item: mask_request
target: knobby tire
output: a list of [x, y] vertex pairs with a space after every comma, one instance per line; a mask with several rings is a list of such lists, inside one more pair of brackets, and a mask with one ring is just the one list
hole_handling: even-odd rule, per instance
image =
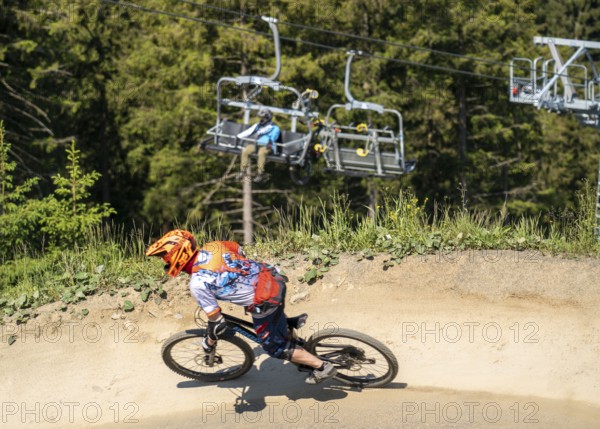
[[[396, 358], [388, 347], [379, 341], [369, 336], [356, 331], [337, 328], [318, 332], [309, 338], [305, 346], [308, 351], [327, 361], [333, 362], [338, 370], [337, 378], [350, 385], [362, 387], [382, 387], [393, 381], [398, 372], [399, 366]], [[378, 355], [370, 351], [362, 361], [360, 356], [355, 356], [354, 350], [364, 350], [366, 345], [375, 350]], [[362, 375], [358, 373], [364, 369], [367, 372], [379, 367], [385, 369], [383, 373], [374, 375], [373, 373]], [[352, 368], [348, 368], [344, 365], [351, 361], [355, 362]], [[351, 352], [343, 354], [344, 345]], [[376, 358], [374, 363], [369, 363], [368, 358]], [[386, 370], [383, 365], [385, 360]]]
[[[242, 339], [234, 335], [228, 335], [218, 340], [216, 351], [216, 355], [222, 356], [223, 362], [222, 368], [203, 365], [205, 353], [202, 348], [201, 343], [206, 334], [206, 329], [192, 329], [174, 335], [166, 340], [161, 351], [162, 357], [165, 363], [172, 371], [189, 379], [206, 382], [215, 382], [235, 379], [243, 375], [250, 370], [254, 362], [254, 353], [251, 347]], [[233, 363], [228, 361], [229, 356], [219, 354], [220, 350], [229, 350], [233, 353], [242, 352], [232, 368], [226, 368]], [[184, 360], [186, 363], [181, 363], [177, 360]]]

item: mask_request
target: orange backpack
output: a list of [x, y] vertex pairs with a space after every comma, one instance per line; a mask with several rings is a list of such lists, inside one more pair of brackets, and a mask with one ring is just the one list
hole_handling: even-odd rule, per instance
[[277, 305], [281, 305], [283, 300], [282, 286], [283, 280], [278, 274], [268, 267], [263, 266], [258, 276], [257, 286], [255, 290], [254, 305], [260, 305], [266, 303]]

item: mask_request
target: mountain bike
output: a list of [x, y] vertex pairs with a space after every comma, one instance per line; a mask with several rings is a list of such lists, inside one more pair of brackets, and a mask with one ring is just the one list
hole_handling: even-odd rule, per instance
[[[206, 334], [207, 318], [199, 307], [195, 315], [195, 320], [200, 329], [191, 329], [176, 334], [166, 340], [162, 348], [162, 357], [166, 365], [176, 373], [190, 379], [206, 382], [214, 382], [230, 380], [240, 377], [250, 370], [255, 360], [254, 351], [246, 340], [260, 344], [261, 340], [254, 331], [252, 322], [223, 313], [228, 325], [227, 330], [210, 353], [206, 353], [200, 344]], [[307, 340], [298, 336], [298, 330], [307, 322], [307, 313], [287, 319], [289, 333], [296, 343], [325, 361], [333, 363], [337, 370], [336, 379], [350, 385], [358, 387], [382, 387], [389, 383], [396, 377], [399, 363], [389, 348], [378, 340], [359, 332], [335, 327], [318, 331]], [[313, 371], [310, 367], [294, 363], [300, 371]]]

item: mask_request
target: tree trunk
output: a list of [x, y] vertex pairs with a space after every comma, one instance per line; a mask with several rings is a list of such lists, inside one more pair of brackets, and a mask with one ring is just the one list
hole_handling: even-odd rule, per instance
[[105, 84], [103, 82], [100, 87], [100, 115], [98, 139], [100, 159], [100, 180], [102, 201], [105, 203], [110, 203], [111, 198], [110, 191], [110, 182], [109, 171], [110, 167], [109, 158], [111, 149], [107, 141], [107, 134], [106, 130], [107, 126], [108, 107], [108, 103]]
[[459, 171], [462, 191], [467, 192], [466, 169], [466, 161], [467, 139], [467, 112], [466, 89], [464, 81], [460, 78], [458, 85], [459, 120], [459, 157], [460, 163], [459, 162], [460, 173]]
[[[461, 183], [461, 192], [463, 192], [466, 198], [467, 191], [466, 168], [467, 131], [467, 102], [466, 87], [464, 79], [459, 77], [458, 80], [458, 93], [457, 93], [459, 108], [459, 161], [460, 159], [459, 166], [460, 170], [459, 174]], [[463, 53], [464, 47], [464, 35], [462, 26], [459, 26], [458, 31], [458, 40], [459, 52]]]
[[[249, 162], [243, 178], [243, 229], [244, 243], [245, 245], [253, 243], [253, 214], [252, 210], [253, 208], [252, 185], [251, 174], [252, 170], [251, 166], [251, 162]], [[242, 43], [241, 62], [241, 67], [240, 72], [242, 76], [248, 74], [248, 60], [245, 54], [245, 42]], [[244, 100], [247, 95], [244, 91]]]
[[374, 225], [377, 225], [377, 200], [378, 196], [376, 184], [373, 179], [369, 179], [368, 185], [369, 191], [369, 203], [370, 209], [369, 214], [371, 218]]
[[251, 171], [252, 171], [251, 164], [249, 164], [243, 179], [243, 219], [244, 245], [253, 244], [253, 214], [252, 210], [253, 206]]

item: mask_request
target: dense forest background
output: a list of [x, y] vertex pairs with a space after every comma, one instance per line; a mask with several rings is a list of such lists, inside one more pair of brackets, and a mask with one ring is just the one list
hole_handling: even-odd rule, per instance
[[[234, 159], [198, 149], [207, 129], [215, 124], [215, 84], [220, 77], [247, 74], [270, 75], [274, 68], [273, 44], [266, 23], [253, 17], [266, 14], [281, 19], [283, 66], [279, 80], [298, 89], [314, 88], [320, 91], [319, 110], [323, 115], [331, 104], [345, 101], [343, 84], [346, 49], [362, 49], [379, 57], [357, 61], [353, 69], [353, 96], [400, 110], [404, 116], [406, 157], [419, 160], [415, 172], [395, 180], [348, 178], [317, 171], [308, 186], [294, 186], [284, 166], [268, 165], [272, 181], [255, 188], [255, 220], [262, 225], [274, 224], [280, 215], [302, 204], [331, 204], [333, 193], [347, 194], [351, 209], [365, 213], [375, 188], [380, 200], [410, 188], [433, 211], [433, 201], [470, 208], [499, 210], [504, 204], [510, 216], [529, 215], [547, 217], [573, 207], [584, 179], [595, 182], [600, 154], [600, 131], [583, 126], [570, 115], [559, 115], [508, 102], [509, 61], [514, 57], [549, 56], [548, 48], [532, 45], [536, 35], [600, 41], [600, 2], [587, 0], [516, 1], [324, 0], [256, 1], [221, 0], [207, 3], [212, 9], [179, 0], [143, 0], [144, 8], [192, 17], [191, 21], [133, 8], [128, 3], [85, 0], [0, 0], [0, 116], [6, 131], [4, 140], [11, 144], [8, 157], [15, 165], [9, 180], [13, 187], [25, 184], [20, 199], [41, 200], [54, 193], [55, 179], [76, 158], [84, 172], [99, 172], [97, 180], [88, 181], [90, 201], [126, 228], [142, 224], [164, 229], [178, 222], [188, 222], [239, 231], [241, 226], [241, 182], [220, 180], [231, 167]], [[288, 22], [357, 35], [361, 39], [284, 24]], [[230, 26], [265, 33], [238, 32]], [[377, 43], [366, 38], [380, 39], [397, 44]], [[342, 49], [326, 49], [317, 45], [335, 46]]]

